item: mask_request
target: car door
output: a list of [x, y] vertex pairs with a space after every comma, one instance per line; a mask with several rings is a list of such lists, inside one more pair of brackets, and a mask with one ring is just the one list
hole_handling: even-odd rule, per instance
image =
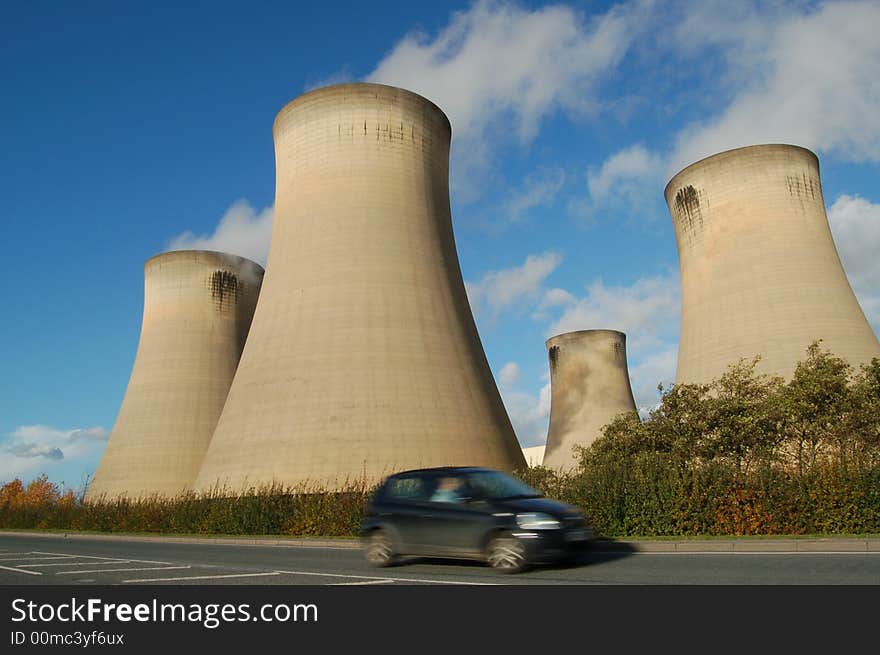
[[389, 479], [384, 492], [384, 501], [378, 515], [394, 534], [397, 544], [395, 545], [399, 552], [416, 554], [421, 552], [423, 518], [426, 512], [427, 499], [432, 487], [429, 480], [422, 474], [415, 473]]
[[[426, 548], [441, 555], [453, 556], [458, 555], [473, 555], [480, 552], [483, 538], [491, 521], [491, 510], [487, 502], [473, 498], [465, 474], [443, 474], [436, 477], [435, 490], [428, 502], [430, 512], [425, 514], [420, 530]], [[455, 485], [455, 493], [450, 495], [442, 493]]]

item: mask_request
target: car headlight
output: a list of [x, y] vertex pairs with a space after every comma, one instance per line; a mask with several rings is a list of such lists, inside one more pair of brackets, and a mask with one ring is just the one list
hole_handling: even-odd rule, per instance
[[543, 513], [521, 513], [516, 516], [518, 526], [523, 529], [534, 530], [539, 530], [558, 529], [561, 523], [551, 515]]

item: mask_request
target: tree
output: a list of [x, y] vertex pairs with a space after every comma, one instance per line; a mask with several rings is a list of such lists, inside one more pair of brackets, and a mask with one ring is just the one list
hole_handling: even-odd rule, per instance
[[865, 466], [880, 465], [880, 358], [875, 358], [868, 364], [862, 365], [853, 380], [850, 391], [850, 410], [841, 423], [841, 434], [848, 436], [839, 443], [844, 453], [854, 462]]
[[754, 456], [766, 460], [772, 458], [781, 439], [779, 428], [783, 418], [776, 399], [783, 384], [783, 378], [757, 374], [756, 369], [761, 357], [755, 357], [751, 361], [743, 359], [729, 367], [721, 377], [710, 384], [702, 404], [707, 430], [704, 440], [703, 454], [707, 457], [730, 457], [739, 469], [743, 464], [747, 469]]
[[834, 444], [839, 444], [846, 434], [841, 432], [846, 426], [845, 417], [853, 404], [849, 379], [851, 368], [847, 362], [827, 351], [821, 351], [818, 340], [808, 347], [806, 360], [798, 363], [791, 380], [784, 388], [780, 398], [780, 405], [783, 415], [783, 429], [786, 440], [791, 446], [800, 472], [804, 471], [804, 466], [812, 466], [822, 451]]

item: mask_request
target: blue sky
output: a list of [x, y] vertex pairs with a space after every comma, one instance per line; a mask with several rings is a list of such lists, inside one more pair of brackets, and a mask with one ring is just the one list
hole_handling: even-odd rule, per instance
[[266, 260], [275, 182], [271, 122], [282, 105], [306, 90], [332, 82], [367, 80], [403, 86], [429, 97], [447, 112], [453, 125], [452, 184], [453, 219], [464, 277], [486, 351], [522, 445], [542, 442], [550, 413], [545, 338], [572, 329], [609, 328], [626, 331], [631, 378], [641, 407], [656, 402], [656, 385], [674, 377], [679, 315], [678, 265], [674, 236], [662, 195], [664, 184], [681, 167], [713, 152], [754, 143], [785, 142], [807, 146], [819, 154], [828, 216], [847, 274], [876, 332], [880, 326], [880, 11], [877, 2], [627, 2], [320, 3], [308, 8], [293, 2], [202, 3], [6, 2], [0, 10], [0, 168], [3, 297], [0, 339], [0, 480], [45, 473], [74, 487], [95, 469], [122, 399], [137, 347], [143, 299], [142, 264], [169, 247], [206, 247]]

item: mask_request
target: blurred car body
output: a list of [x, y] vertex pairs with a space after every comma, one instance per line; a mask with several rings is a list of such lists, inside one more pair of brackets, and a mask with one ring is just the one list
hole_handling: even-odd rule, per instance
[[497, 471], [473, 467], [445, 467], [405, 471], [388, 477], [377, 490], [370, 502], [361, 529], [366, 560], [374, 566], [387, 566], [403, 555], [479, 559], [504, 572], [518, 572], [535, 563], [561, 560], [570, 557], [595, 537], [579, 508], [543, 497], [540, 493], [513, 477]]

